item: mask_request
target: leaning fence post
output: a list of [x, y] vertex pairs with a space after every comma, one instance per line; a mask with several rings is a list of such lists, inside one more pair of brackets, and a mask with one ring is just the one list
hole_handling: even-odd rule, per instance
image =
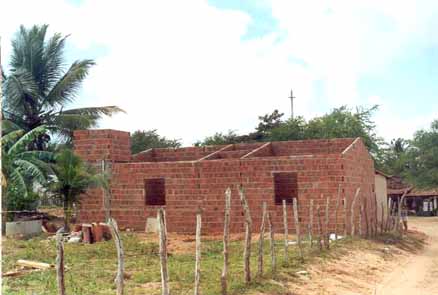
[[359, 219], [359, 236], [362, 237], [363, 235], [363, 228], [362, 224], [363, 220], [363, 211], [364, 209], [363, 204], [360, 200], [360, 204]]
[[228, 263], [228, 259], [229, 255], [228, 251], [229, 237], [230, 212], [231, 202], [231, 189], [227, 188], [225, 192], [225, 203], [224, 224], [223, 245], [223, 249], [224, 263], [222, 272], [221, 277], [221, 287], [222, 295], [226, 295], [227, 293], [227, 281]]
[[380, 233], [383, 234], [384, 232], [384, 215], [385, 217], [384, 210], [384, 203], [382, 200], [381, 205], [381, 218], [380, 229]]
[[322, 240], [321, 242], [322, 236], [322, 225], [320, 213], [320, 207], [318, 203], [316, 209], [317, 213], [318, 235], [318, 242], [319, 250], [322, 251]]
[[251, 280], [250, 266], [251, 248], [252, 223], [251, 215], [250, 214], [250, 210], [246, 199], [244, 190], [242, 186], [240, 186], [239, 189], [240, 198], [242, 206], [243, 206], [245, 218], [245, 236], [244, 259], [244, 279], [246, 283], [249, 283]]
[[347, 235], [348, 216], [347, 211], [347, 198], [345, 198], [343, 199], [344, 203], [343, 205], [344, 217], [344, 237], [348, 236]]
[[366, 238], [368, 238], [370, 234], [370, 228], [368, 214], [368, 203], [366, 198], [364, 198], [364, 214], [366, 229]]
[[258, 265], [257, 276], [262, 276], [263, 274], [263, 256], [264, 236], [265, 232], [266, 214], [266, 202], [263, 202], [262, 207], [262, 220], [260, 229], [258, 258]]
[[328, 196], [326, 200], [325, 215], [325, 231], [324, 240], [325, 248], [328, 249], [330, 248], [330, 244], [329, 246], [330, 240], [329, 223], [329, 203], [330, 201]]
[[337, 241], [338, 237], [338, 211], [340, 204], [341, 189], [341, 185], [339, 183], [338, 188], [337, 199], [336, 203], [335, 212], [335, 223], [334, 227], [335, 241]]
[[309, 217], [308, 231], [309, 237], [310, 246], [312, 249], [313, 245], [313, 238], [312, 233], [313, 235], [313, 199], [310, 200]]
[[196, 241], [195, 250], [196, 248], [195, 257], [195, 282], [194, 295], [199, 295], [200, 278], [201, 274], [200, 266], [201, 256], [201, 223], [202, 213], [200, 208], [199, 207], [196, 213]]
[[355, 234], [355, 229], [354, 214], [355, 204], [358, 196], [360, 192], [360, 188], [361, 187], [357, 188], [356, 192], [353, 198], [351, 206], [351, 236], [354, 236]]
[[297, 238], [297, 242], [298, 244], [300, 257], [301, 261], [304, 261], [303, 248], [302, 250], [301, 238], [300, 225], [298, 213], [297, 202], [297, 198], [293, 198], [293, 209], [295, 224]]
[[56, 232], [56, 249], [57, 247], [56, 266], [57, 280], [58, 288], [58, 294], [61, 295], [65, 295], [65, 290], [64, 269], [64, 250], [63, 237], [61, 231]]
[[168, 275], [167, 254], [167, 238], [165, 226], [165, 218], [164, 209], [160, 208], [158, 211], [158, 216], [159, 242], [159, 247], [160, 265], [161, 275], [162, 291], [162, 295], [169, 295]]
[[271, 257], [271, 270], [273, 274], [276, 272], [276, 264], [275, 245], [274, 234], [274, 230], [272, 222], [269, 211], [267, 214], [267, 218], [269, 230], [270, 251]]
[[288, 261], [288, 229], [287, 214], [287, 210], [286, 201], [284, 198], [282, 202], [283, 206], [283, 215], [284, 233], [284, 250], [285, 252], [284, 257], [286, 264]]
[[397, 229], [401, 238], [403, 235], [403, 229], [401, 225], [400, 226], [401, 216], [401, 211], [402, 205], [404, 201], [405, 197], [408, 192], [408, 190], [405, 190], [405, 191], [401, 197], [398, 204], [397, 224]]
[[118, 228], [117, 223], [113, 218], [109, 218], [108, 223], [109, 226], [113, 235], [117, 251], [118, 265], [115, 281], [117, 288], [117, 295], [123, 295], [124, 291], [124, 253], [122, 241], [120, 235]]

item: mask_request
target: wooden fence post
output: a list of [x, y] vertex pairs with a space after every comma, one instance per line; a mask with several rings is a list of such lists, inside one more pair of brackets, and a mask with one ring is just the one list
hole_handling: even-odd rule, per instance
[[309, 237], [310, 246], [312, 249], [313, 245], [313, 199], [310, 200], [309, 217], [308, 231]]
[[257, 276], [262, 276], [263, 274], [263, 254], [264, 240], [266, 217], [266, 206], [267, 208], [266, 202], [262, 202], [262, 220], [260, 230], [259, 242], [258, 257], [258, 265]]
[[359, 236], [362, 237], [363, 235], [363, 225], [362, 227], [363, 219], [363, 211], [364, 209], [363, 204], [360, 200], [360, 204], [359, 219], [359, 223], [358, 227], [359, 231]]
[[297, 198], [293, 198], [293, 210], [295, 222], [296, 233], [297, 237], [297, 241], [299, 249], [300, 258], [302, 262], [304, 261], [303, 248], [302, 250], [301, 238], [300, 225], [298, 211], [297, 202]]
[[343, 199], [344, 203], [343, 205], [344, 217], [344, 231], [343, 233], [345, 238], [347, 235], [348, 218], [347, 209], [347, 198], [345, 198]]
[[320, 213], [320, 207], [318, 203], [316, 207], [317, 215], [318, 233], [318, 242], [319, 250], [322, 251], [322, 240], [321, 242], [322, 236], [322, 225]]
[[245, 283], [249, 283], [251, 280], [250, 264], [251, 250], [252, 223], [251, 215], [250, 214], [250, 210], [246, 199], [244, 190], [242, 186], [240, 186], [239, 189], [240, 198], [242, 206], [244, 210], [245, 220], [245, 236], [244, 259], [244, 277]]
[[276, 259], [275, 248], [274, 229], [273, 225], [269, 211], [267, 214], [267, 218], [269, 230], [270, 251], [271, 257], [271, 270], [274, 275], [276, 271]]
[[364, 198], [364, 215], [366, 230], [366, 238], [368, 238], [370, 233], [370, 228], [368, 214], [368, 203], [366, 198]]
[[328, 196], [326, 200], [325, 215], [325, 229], [324, 240], [325, 248], [328, 250], [330, 247], [329, 242], [330, 244], [330, 240], [329, 223], [329, 203], [330, 201]]
[[117, 288], [117, 295], [123, 295], [124, 291], [124, 253], [122, 241], [120, 235], [118, 228], [117, 223], [113, 218], [109, 218], [108, 224], [111, 230], [115, 243], [117, 251], [118, 265], [115, 281]]
[[385, 217], [384, 219], [385, 213], [384, 207], [384, 203], [382, 200], [381, 205], [381, 217], [380, 232], [382, 235], [384, 232], [384, 221]]
[[373, 193], [374, 197], [374, 217], [375, 221], [374, 226], [375, 227], [374, 231], [374, 235], [375, 237], [378, 233], [378, 215], [377, 208], [378, 206], [376, 193], [375, 192]]
[[196, 241], [195, 250], [196, 248], [195, 257], [195, 280], [194, 295], [199, 295], [200, 280], [201, 274], [200, 264], [201, 258], [201, 228], [202, 216], [202, 212], [200, 208], [198, 208], [196, 215]]
[[288, 261], [288, 231], [287, 212], [287, 208], [286, 201], [284, 198], [282, 202], [283, 206], [283, 215], [284, 233], [284, 250], [285, 254], [284, 255], [285, 263], [289, 262]]
[[169, 295], [169, 287], [168, 282], [169, 278], [168, 273], [167, 256], [167, 238], [165, 226], [165, 216], [164, 209], [160, 208], [158, 211], [158, 217], [159, 243], [159, 247], [160, 265], [161, 275], [162, 291], [162, 295]]
[[223, 249], [224, 263], [222, 272], [221, 277], [221, 287], [222, 295], [227, 295], [227, 283], [228, 263], [228, 259], [229, 255], [228, 251], [229, 237], [230, 212], [231, 202], [231, 189], [227, 187], [225, 194], [225, 209], [224, 224], [223, 245]]
[[398, 232], [401, 237], [403, 236], [403, 228], [400, 224], [401, 219], [401, 215], [402, 205], [404, 201], [406, 194], [407, 196], [408, 190], [405, 190], [405, 191], [401, 197], [398, 206], [397, 223], [397, 228]]
[[354, 216], [354, 212], [356, 200], [360, 192], [360, 188], [361, 187], [357, 188], [356, 192], [352, 201], [351, 208], [351, 236], [354, 236], [355, 234], [355, 227]]
[[57, 283], [58, 287], [58, 294], [61, 295], [65, 295], [65, 290], [64, 269], [64, 251], [63, 236], [60, 230], [56, 234], [56, 246], [57, 250], [56, 263]]
[[392, 216], [392, 201], [390, 197], [388, 200], [388, 207], [386, 219], [385, 232], [391, 231], [390, 230], [390, 228], [391, 224], [390, 224]]
[[337, 241], [338, 237], [338, 212], [340, 204], [341, 188], [341, 184], [338, 184], [337, 201], [336, 200], [335, 215], [335, 221], [334, 219], [335, 224], [334, 227], [335, 241]]

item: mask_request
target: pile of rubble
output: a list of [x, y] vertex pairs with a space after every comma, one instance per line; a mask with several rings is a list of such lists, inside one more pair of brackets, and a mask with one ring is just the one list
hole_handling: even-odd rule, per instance
[[[76, 224], [71, 226], [72, 231], [63, 233], [64, 241], [68, 243], [81, 243], [92, 244], [98, 242], [111, 240], [112, 237], [110, 227], [105, 223], [85, 223], [81, 224]], [[55, 234], [58, 230], [54, 224], [43, 222], [42, 228], [44, 232], [51, 234]]]

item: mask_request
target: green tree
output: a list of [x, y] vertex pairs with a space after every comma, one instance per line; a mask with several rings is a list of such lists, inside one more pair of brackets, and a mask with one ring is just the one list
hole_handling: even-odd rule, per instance
[[434, 120], [431, 125], [431, 128], [427, 130], [421, 130], [416, 132], [412, 141], [410, 141], [410, 146], [407, 153], [407, 161], [406, 168], [403, 174], [408, 181], [416, 185], [416, 186], [425, 188], [438, 187], [438, 120]]
[[155, 129], [146, 131], [142, 130], [138, 130], [131, 134], [131, 151], [133, 154], [152, 148], [180, 147], [182, 145], [178, 139], [169, 139], [165, 137], [159, 135]]
[[64, 211], [64, 229], [68, 231], [71, 215], [71, 211], [73, 204], [79, 202], [79, 196], [87, 191], [88, 188], [95, 187], [101, 185], [100, 181], [101, 175], [97, 174], [92, 167], [88, 165], [70, 149], [64, 149], [55, 154], [55, 161], [56, 163], [53, 168], [56, 178], [51, 184], [50, 188], [53, 193], [62, 199]]
[[[6, 75], [3, 92], [4, 98], [2, 111], [3, 117], [17, 124], [22, 130], [29, 131], [41, 125], [56, 126], [56, 132], [64, 137], [67, 141], [71, 139], [72, 130], [90, 128], [96, 125], [98, 120], [104, 115], [111, 115], [122, 110], [115, 106], [95, 107], [71, 109], [66, 109], [67, 105], [74, 102], [82, 83], [87, 76], [90, 69], [96, 63], [89, 59], [75, 61], [67, 69], [64, 53], [67, 36], [63, 36], [59, 33], [55, 33], [52, 37], [47, 38], [48, 24], [27, 29], [22, 25], [12, 42], [12, 52], [10, 64], [10, 73]], [[34, 142], [34, 149], [43, 150], [50, 139], [48, 132], [39, 135]]]
[[407, 164], [408, 159], [409, 141], [402, 138], [392, 139], [389, 144], [385, 143], [381, 149], [381, 164], [379, 168], [383, 171], [389, 174], [399, 175], [403, 175], [407, 168], [408, 162]]
[[[36, 185], [45, 185], [47, 177], [52, 171], [51, 167], [49, 163], [53, 160], [53, 153], [46, 151], [32, 151], [28, 149], [29, 144], [41, 135], [48, 131], [45, 126], [40, 126], [27, 132], [21, 129], [10, 128], [13, 124], [3, 121], [2, 126], [4, 134], [1, 139], [2, 143], [2, 190], [4, 194], [2, 200], [2, 207], [10, 211], [17, 210], [28, 210], [30, 205], [35, 201], [37, 196], [34, 191]], [[14, 214], [7, 214], [11, 216]]]

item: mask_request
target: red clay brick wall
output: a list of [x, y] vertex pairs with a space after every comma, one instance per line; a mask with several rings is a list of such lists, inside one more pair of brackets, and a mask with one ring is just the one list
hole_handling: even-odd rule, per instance
[[[366, 198], [367, 206], [367, 213], [369, 218], [375, 218], [375, 195], [374, 188], [375, 182], [374, 171], [374, 163], [361, 139], [357, 139], [343, 155], [343, 162], [345, 173], [345, 178], [343, 188], [347, 199], [348, 209], [348, 218], [351, 219], [351, 206], [353, 197], [357, 188], [361, 186], [360, 199], [356, 200], [355, 209], [355, 223], [356, 231], [357, 233], [359, 218], [360, 202], [364, 202]], [[363, 229], [365, 229], [365, 220], [363, 217]], [[349, 226], [348, 228], [349, 232], [351, 230]]]
[[[334, 214], [338, 185], [342, 183], [342, 197], [346, 196], [351, 204], [351, 198], [357, 186], [361, 186], [363, 195], [370, 199], [374, 182], [374, 169], [372, 161], [363, 143], [359, 139], [344, 155], [340, 154], [353, 140], [349, 139], [297, 142], [273, 143], [262, 150], [274, 150], [278, 153], [294, 152], [299, 155], [274, 156], [260, 150], [260, 157], [254, 156], [243, 159], [231, 157], [241, 155], [240, 151], [261, 146], [261, 144], [244, 144], [230, 149], [230, 158], [199, 161], [171, 162], [176, 159], [187, 159], [201, 157], [220, 148], [216, 147], [155, 150], [137, 155], [133, 158], [146, 162], [126, 162], [129, 156], [129, 134], [115, 131], [100, 130], [75, 132], [75, 151], [87, 160], [95, 161], [106, 154], [112, 161], [112, 214], [123, 228], [127, 227], [144, 230], [147, 217], [155, 217], [158, 206], [145, 205], [145, 179], [165, 178], [167, 228], [170, 232], [193, 233], [195, 229], [195, 213], [199, 205], [203, 210], [203, 233], [219, 233], [223, 231], [224, 193], [227, 187], [232, 187], [231, 232], [244, 232], [244, 219], [237, 188], [241, 183], [246, 191], [254, 226], [254, 232], [258, 230], [261, 220], [261, 209], [263, 200], [267, 202], [268, 210], [272, 213], [275, 231], [283, 232], [282, 206], [275, 204], [274, 172], [297, 172], [299, 217], [302, 223], [302, 233], [307, 232], [310, 199], [314, 199], [314, 222], [316, 222], [316, 205], [321, 206], [321, 213], [324, 213], [326, 198], [330, 197], [330, 231], [334, 228]], [[99, 221], [103, 220], [103, 195], [101, 190], [93, 190], [82, 198], [80, 220], [84, 222]], [[290, 231], [294, 231], [294, 225], [291, 205], [288, 205], [288, 224]], [[338, 229], [343, 230], [344, 217], [340, 208], [338, 222]], [[316, 152], [312, 155], [306, 155], [311, 151]], [[162, 162], [156, 162], [159, 158]]]

